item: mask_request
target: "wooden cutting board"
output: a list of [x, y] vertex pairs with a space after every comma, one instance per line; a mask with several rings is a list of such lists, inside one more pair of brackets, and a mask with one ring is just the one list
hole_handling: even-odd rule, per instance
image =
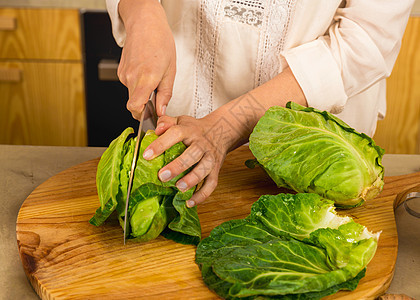
[[[51, 178], [42, 184], [24, 201], [17, 219], [17, 239], [20, 256], [26, 273], [33, 287], [42, 299], [218, 299], [217, 295], [210, 291], [203, 283], [199, 269], [194, 261], [196, 247], [179, 244], [161, 237], [143, 244], [130, 242], [124, 247], [122, 230], [114, 214], [103, 226], [97, 227], [87, 223], [99, 205], [95, 183], [96, 169], [99, 158], [72, 167]], [[385, 292], [391, 282], [397, 255], [397, 234], [394, 216], [394, 203], [398, 195], [402, 197], [402, 193], [420, 183], [420, 173], [409, 175], [385, 178], [385, 187], [380, 196], [361, 207], [340, 212], [349, 215], [372, 231], [382, 231], [376, 255], [368, 266], [366, 276], [361, 280], [357, 289], [352, 292], [340, 292], [326, 298], [331, 299], [372, 299]], [[243, 218], [249, 214], [251, 205], [263, 194], [276, 194], [286, 190], [279, 190], [260, 168], [249, 170], [243, 162], [253, 156], [247, 147], [241, 147], [228, 155], [221, 171], [218, 188], [206, 202], [199, 206], [199, 215], [202, 225], [203, 237], [207, 237], [213, 228], [227, 220]]]

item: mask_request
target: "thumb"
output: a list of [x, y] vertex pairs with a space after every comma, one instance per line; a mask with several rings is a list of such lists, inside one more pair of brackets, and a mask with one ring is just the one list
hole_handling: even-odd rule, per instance
[[175, 76], [175, 72], [172, 73], [174, 74], [165, 74], [157, 88], [156, 99], [156, 112], [159, 117], [165, 115], [166, 111], [166, 108], [172, 96], [172, 93]]

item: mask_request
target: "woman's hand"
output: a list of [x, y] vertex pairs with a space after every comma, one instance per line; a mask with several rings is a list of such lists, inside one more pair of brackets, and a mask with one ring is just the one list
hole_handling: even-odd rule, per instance
[[226, 135], [222, 135], [217, 138], [215, 138], [211, 131], [215, 123], [210, 115], [202, 119], [197, 119], [187, 116], [181, 116], [176, 118], [164, 116], [159, 119], [155, 133], [161, 136], [144, 150], [143, 157], [149, 160], [159, 155], [176, 143], [182, 141], [187, 147], [183, 154], [161, 169], [158, 174], [161, 181], [165, 182], [170, 180], [189, 168], [196, 165], [187, 175], [177, 181], [176, 186], [183, 192], [189, 189], [204, 180], [203, 184], [199, 190], [195, 192], [191, 199], [186, 203], [188, 207], [192, 207], [204, 201], [215, 189], [217, 185], [219, 172], [231, 144], [224, 142], [230, 139]]
[[132, 114], [134, 118], [139, 119], [144, 106], [153, 90], [157, 89], [156, 98], [156, 109], [159, 117], [165, 114], [166, 107], [172, 95], [172, 91], [176, 70], [176, 60], [175, 45], [173, 37], [167, 21], [165, 12], [160, 4], [157, 0], [121, 0], [119, 4], [119, 13], [124, 23], [127, 35], [118, 70], [118, 76], [120, 80], [129, 90], [129, 99], [127, 103], [127, 108]]
[[252, 130], [268, 108], [274, 105], [284, 105], [291, 99], [300, 104], [307, 106], [306, 100], [301, 89], [289, 68], [288, 68], [274, 78], [250, 92], [231, 101], [220, 107], [202, 119], [197, 119], [187, 116], [174, 117], [164, 116], [159, 119], [155, 133], [160, 136], [146, 148], [142, 155], [145, 159], [149, 160], [161, 154], [175, 144], [181, 141], [187, 146], [186, 150], [177, 158], [160, 170], [158, 174], [161, 181], [166, 182], [176, 177], [184, 171], [192, 167], [191, 171], [182, 178], [177, 181], [176, 185], [181, 191], [185, 191], [204, 180], [203, 184], [186, 204], [191, 207], [203, 202], [216, 188], [218, 181], [218, 175], [227, 153], [247, 142]]

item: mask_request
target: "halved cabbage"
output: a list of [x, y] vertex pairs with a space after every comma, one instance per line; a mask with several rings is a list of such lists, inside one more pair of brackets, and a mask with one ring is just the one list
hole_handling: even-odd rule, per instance
[[[365, 134], [357, 132], [338, 118], [327, 112], [301, 106], [290, 101], [285, 108], [276, 106], [269, 109], [259, 121], [252, 133], [249, 140], [250, 148], [256, 159], [278, 186], [292, 189], [298, 192], [311, 192], [316, 193], [327, 199], [333, 200], [337, 206], [348, 208], [360, 205], [365, 201], [376, 197], [383, 188], [384, 167], [380, 164], [384, 150], [375, 144], [374, 140]], [[253, 165], [249, 161], [248, 166]]]

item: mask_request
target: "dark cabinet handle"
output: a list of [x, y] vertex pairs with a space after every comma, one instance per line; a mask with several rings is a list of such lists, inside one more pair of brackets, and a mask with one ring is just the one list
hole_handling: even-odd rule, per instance
[[99, 80], [104, 81], [119, 81], [117, 74], [118, 65], [119, 65], [118, 61], [114, 60], [107, 59], [103, 59], [99, 61], [98, 66], [98, 76]]

